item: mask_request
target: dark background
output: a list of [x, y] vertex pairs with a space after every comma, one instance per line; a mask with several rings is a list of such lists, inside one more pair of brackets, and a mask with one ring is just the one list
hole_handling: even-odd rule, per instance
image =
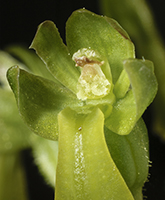
[[[67, 19], [71, 14], [74, 10], [85, 7], [85, 8], [94, 12], [101, 15], [99, 8], [97, 0], [55, 0], [39, 1], [35, 0], [31, 1], [27, 1], [15, 0], [16, 1], [3, 0], [0, 4], [0, 49], [4, 49], [7, 45], [16, 43], [23, 44], [27, 47], [30, 45], [37, 29], [37, 26], [43, 21], [48, 19], [54, 21], [57, 26], [62, 37], [64, 40], [65, 34], [65, 23]], [[152, 162], [152, 168], [150, 168], [150, 181], [145, 184], [145, 189], [144, 193], [148, 200], [165, 200], [165, 145], [150, 129], [150, 125], [151, 121], [148, 120], [149, 114], [145, 114], [144, 117], [147, 124], [149, 130], [150, 146], [150, 159]], [[29, 195], [31, 200], [44, 200], [46, 199], [53, 200], [54, 191], [50, 187], [45, 185], [44, 181], [38, 172], [37, 167], [35, 167], [31, 154], [30, 150], [26, 150], [28, 151], [23, 152], [23, 157], [27, 172], [28, 183], [29, 191]], [[165, 30], [164, 26], [165, 22], [165, 0], [151, 0], [147, 2], [149, 3], [154, 14], [155, 19], [158, 28], [161, 33], [163, 40], [165, 40]], [[149, 113], [150, 111], [150, 107], [147, 111]]]

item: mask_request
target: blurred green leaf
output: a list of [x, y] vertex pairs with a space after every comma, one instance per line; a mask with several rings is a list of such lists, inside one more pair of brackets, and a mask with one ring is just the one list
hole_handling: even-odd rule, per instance
[[30, 131], [23, 122], [19, 115], [15, 100], [13, 95], [10, 91], [0, 90], [0, 153], [11, 152], [13, 152], [24, 149], [30, 146], [30, 139], [31, 133]]
[[19, 153], [7, 153], [5, 154], [0, 154], [0, 199], [9, 200], [28, 200], [28, 193], [26, 189], [25, 174], [21, 161], [21, 158]]
[[33, 135], [36, 137], [33, 137], [32, 142], [32, 149], [35, 163], [38, 167], [39, 170], [45, 179], [46, 183], [47, 183], [54, 188], [55, 187], [56, 175], [56, 171], [58, 155], [58, 142], [56, 141], [54, 141], [40, 137], [41, 136]]
[[[23, 46], [17, 45], [10, 45], [12, 46], [8, 46], [6, 50], [11, 55], [15, 57], [19, 60], [26, 65], [28, 71], [30, 72], [30, 71], [34, 73], [36, 75], [43, 76], [41, 77], [47, 78], [51, 80], [56, 81], [52, 75], [45, 66], [45, 65], [42, 60], [38, 57], [34, 51], [28, 49]], [[8, 66], [11, 67], [11, 66], [12, 65]], [[12, 64], [15, 65], [17, 64]]]
[[8, 69], [11, 65], [18, 64], [22, 67], [26, 67], [24, 65], [4, 51], [0, 51], [0, 153], [6, 153], [17, 152], [30, 146], [30, 135], [31, 135], [29, 130], [24, 124], [22, 120], [19, 115], [15, 100], [6, 78], [6, 73]]

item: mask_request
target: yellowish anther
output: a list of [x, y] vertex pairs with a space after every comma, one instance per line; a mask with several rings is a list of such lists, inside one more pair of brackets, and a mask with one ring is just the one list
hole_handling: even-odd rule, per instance
[[[102, 65], [104, 64], [104, 61], [102, 61], [94, 60], [93, 55], [95, 55], [95, 52], [92, 50], [86, 49], [82, 49], [83, 53], [83, 54], [81, 57], [80, 50], [73, 55], [73, 59], [75, 60], [76, 64], [76, 66], [80, 66], [81, 68], [81, 74], [78, 80], [77, 89], [78, 89], [77, 98], [82, 100], [91, 99], [96, 99], [101, 98], [105, 96], [109, 93], [111, 86], [110, 82], [106, 79], [105, 75], [102, 71], [101, 66]], [[92, 55], [92, 59], [89, 58], [85, 55], [87, 55], [91, 52], [88, 51], [92, 51], [93, 52], [89, 55]], [[77, 56], [75, 55], [80, 54]]]

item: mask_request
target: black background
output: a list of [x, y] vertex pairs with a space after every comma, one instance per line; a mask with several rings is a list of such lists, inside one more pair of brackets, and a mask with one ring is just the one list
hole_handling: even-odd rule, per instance
[[[6, 0], [0, 2], [0, 49], [4, 49], [7, 45], [16, 43], [20, 44], [24, 44], [26, 47], [30, 46], [32, 40], [35, 34], [38, 25], [43, 21], [48, 19], [54, 21], [57, 26], [62, 37], [64, 40], [65, 34], [65, 23], [67, 19], [74, 10], [85, 7], [85, 8], [94, 12], [101, 15], [99, 8], [97, 0], [55, 0], [39, 1], [35, 0], [31, 1], [24, 1], [18, 0], [12, 1]], [[145, 189], [144, 193], [148, 200], [165, 200], [165, 145], [150, 129], [150, 121], [147, 119], [150, 114], [150, 107], [144, 117], [146, 122], [149, 130], [150, 146], [150, 158], [152, 162], [152, 168], [150, 168], [150, 177], [149, 182], [145, 184]], [[23, 157], [26, 169], [27, 169], [27, 174], [29, 191], [29, 195], [31, 200], [44, 200], [46, 199], [53, 200], [54, 191], [48, 186], [46, 186], [42, 178], [39, 174], [36, 168], [32, 159], [30, 150], [23, 152]], [[149, 3], [153, 11], [156, 23], [158, 28], [161, 33], [163, 40], [165, 40], [165, 13], [165, 0], [151, 0], [147, 2]]]

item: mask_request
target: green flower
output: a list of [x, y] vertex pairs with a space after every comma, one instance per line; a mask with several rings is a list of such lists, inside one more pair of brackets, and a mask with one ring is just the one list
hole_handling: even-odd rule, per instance
[[[152, 101], [157, 91], [157, 85], [152, 62], [145, 60], [141, 60], [135, 59], [134, 46], [128, 35], [115, 20], [92, 13], [84, 9], [73, 12], [68, 20], [66, 26], [66, 39], [67, 47], [63, 42], [54, 23], [50, 21], [43, 22], [39, 27], [31, 46], [43, 61], [48, 69], [54, 77], [54, 80], [36, 76], [20, 69], [16, 66], [9, 69], [7, 76], [11, 87], [15, 95], [20, 113], [25, 121], [32, 131], [41, 136], [53, 140], [59, 140], [59, 148], [56, 183], [56, 199], [105, 199], [141, 199], [141, 190], [148, 173], [148, 148], [147, 133], [145, 126], [140, 118], [147, 107]], [[121, 144], [117, 149], [113, 146], [119, 143]], [[110, 143], [113, 137], [114, 144]], [[121, 157], [122, 153], [126, 156]], [[139, 158], [141, 154], [143, 158]], [[124, 157], [128, 162], [124, 161]], [[135, 155], [137, 151], [137, 158]]]

